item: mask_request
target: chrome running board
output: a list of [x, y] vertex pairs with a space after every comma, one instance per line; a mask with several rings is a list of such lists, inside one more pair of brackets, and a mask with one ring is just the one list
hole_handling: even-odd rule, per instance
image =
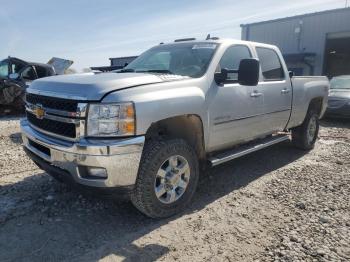
[[208, 159], [210, 163], [211, 166], [215, 166], [240, 157], [259, 150], [284, 141], [289, 140], [289, 136], [285, 134], [279, 134], [281, 135], [277, 135], [270, 137], [258, 140], [256, 141], [258, 142], [253, 142], [246, 145], [242, 145], [228, 151], [219, 153], [216, 155], [212, 156]]

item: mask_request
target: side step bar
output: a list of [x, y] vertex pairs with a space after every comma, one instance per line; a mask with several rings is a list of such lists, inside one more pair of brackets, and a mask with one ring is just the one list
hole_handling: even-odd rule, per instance
[[259, 150], [284, 141], [289, 140], [289, 136], [285, 134], [281, 134], [274, 136], [270, 137], [259, 140], [256, 142], [250, 143], [247, 145], [238, 146], [238, 147], [233, 149], [213, 156], [208, 159], [212, 167], [240, 157]]

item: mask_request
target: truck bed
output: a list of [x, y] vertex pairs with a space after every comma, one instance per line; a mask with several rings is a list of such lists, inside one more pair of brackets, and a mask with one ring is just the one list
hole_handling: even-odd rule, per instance
[[297, 77], [292, 77], [291, 80], [293, 90], [292, 111], [290, 120], [288, 124], [288, 128], [291, 128], [300, 125], [303, 121], [305, 117], [308, 107], [310, 100], [315, 97], [319, 97], [321, 102], [323, 103], [323, 109], [320, 115], [323, 116], [328, 100], [329, 81], [327, 77], [323, 76], [299, 76]]

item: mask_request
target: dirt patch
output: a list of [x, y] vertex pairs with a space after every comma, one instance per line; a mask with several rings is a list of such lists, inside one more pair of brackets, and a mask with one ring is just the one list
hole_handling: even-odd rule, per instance
[[22, 152], [18, 118], [0, 119], [0, 261], [94, 261], [98, 260], [107, 261], [255, 261], [350, 261], [350, 122], [323, 121], [319, 140], [315, 149], [308, 153], [293, 148], [289, 142], [283, 143], [212, 169], [202, 176], [193, 204], [184, 214], [165, 220], [151, 220], [142, 215], [127, 202], [107, 200], [85, 195], [57, 182], [34, 165]]

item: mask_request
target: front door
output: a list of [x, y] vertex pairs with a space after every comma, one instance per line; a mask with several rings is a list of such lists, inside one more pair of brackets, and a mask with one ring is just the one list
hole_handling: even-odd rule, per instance
[[[209, 109], [210, 132], [209, 139], [209, 150], [211, 151], [223, 149], [239, 143], [243, 143], [252, 139], [259, 135], [259, 129], [262, 119], [263, 101], [264, 97], [259, 87], [249, 86], [243, 86], [237, 83], [238, 77], [236, 72], [228, 75], [228, 80], [222, 85], [217, 85], [214, 80], [208, 93]], [[228, 48], [221, 59], [216, 71], [219, 72], [221, 68], [234, 69], [238, 69], [241, 60], [247, 58], [252, 58], [251, 51], [248, 46], [242, 45], [235, 45]]]

